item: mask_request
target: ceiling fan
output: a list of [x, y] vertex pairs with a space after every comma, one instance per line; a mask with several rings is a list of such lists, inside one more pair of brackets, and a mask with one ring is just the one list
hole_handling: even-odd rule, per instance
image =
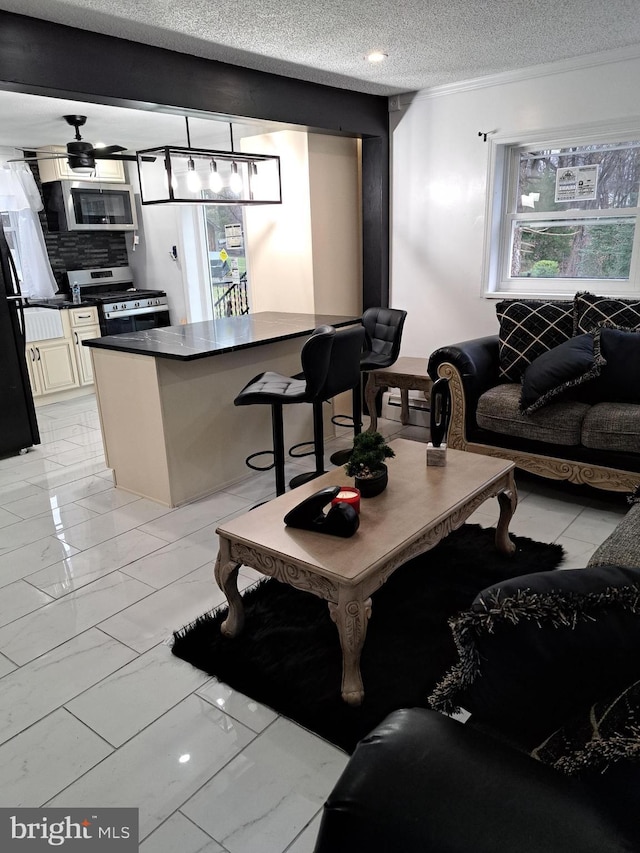
[[70, 168], [84, 171], [95, 168], [95, 159], [136, 159], [131, 156], [116, 156], [127, 149], [119, 145], [95, 147], [89, 142], [83, 141], [79, 128], [86, 123], [87, 117], [80, 115], [64, 115], [64, 120], [71, 126], [75, 128], [75, 139], [67, 143], [65, 153], [52, 151], [43, 157], [25, 157], [22, 162], [39, 159], [54, 159], [67, 158]]

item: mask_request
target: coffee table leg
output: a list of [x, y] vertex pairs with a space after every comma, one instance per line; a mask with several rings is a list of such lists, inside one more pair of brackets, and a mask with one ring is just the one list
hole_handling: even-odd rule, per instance
[[373, 432], [377, 430], [376, 396], [378, 388], [375, 382], [374, 373], [372, 370], [368, 375], [367, 382], [365, 388], [365, 399], [366, 405], [370, 418], [370, 423], [368, 429], [369, 432]]
[[342, 687], [341, 692], [342, 697], [347, 704], [358, 707], [362, 702], [364, 697], [364, 689], [360, 669], [360, 658], [365, 639], [368, 621], [371, 615], [371, 597], [364, 600], [353, 599], [347, 600], [340, 598], [337, 604], [332, 602], [328, 603], [331, 618], [336, 623], [343, 655]]
[[517, 492], [514, 483], [510, 489], [500, 492], [497, 496], [500, 507], [500, 515], [496, 530], [495, 543], [498, 550], [507, 555], [512, 555], [517, 548], [509, 536], [508, 527], [517, 505]]
[[221, 633], [225, 636], [232, 638], [241, 633], [244, 623], [244, 605], [237, 587], [237, 576], [241, 564], [227, 559], [223, 563], [222, 546], [217, 557], [214, 572], [217, 584], [224, 593], [227, 599], [229, 609], [227, 619], [221, 624]]

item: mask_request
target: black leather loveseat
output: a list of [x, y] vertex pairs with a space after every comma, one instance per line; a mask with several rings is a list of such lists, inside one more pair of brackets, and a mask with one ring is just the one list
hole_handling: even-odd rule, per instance
[[[606, 299], [582, 292], [569, 302], [511, 301], [497, 304], [499, 334], [448, 345], [433, 351], [427, 364], [431, 378], [448, 377], [452, 396], [452, 414], [448, 437], [448, 447], [512, 459], [520, 468], [542, 476], [618, 491], [632, 491], [640, 479], [640, 301]], [[522, 412], [523, 381], [537, 358], [551, 360], [557, 352], [556, 362], [548, 366], [548, 376], [560, 376], [556, 385], [534, 412]], [[593, 379], [581, 365], [575, 378], [566, 373], [570, 361], [566, 347], [593, 336], [598, 347], [594, 372], [603, 374]], [[631, 355], [616, 351], [604, 359], [600, 353], [600, 340], [629, 343]], [[616, 321], [627, 325], [622, 328], [608, 328]]]

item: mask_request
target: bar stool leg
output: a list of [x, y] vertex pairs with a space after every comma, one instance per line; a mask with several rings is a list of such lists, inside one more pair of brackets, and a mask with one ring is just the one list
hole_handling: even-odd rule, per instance
[[298, 475], [291, 480], [289, 484], [292, 489], [297, 487], [318, 477], [325, 473], [324, 466], [324, 441], [323, 422], [322, 401], [314, 401], [313, 407], [314, 450], [316, 469], [314, 472], [309, 472]]
[[362, 372], [358, 384], [352, 391], [353, 399], [352, 407], [354, 423], [354, 437], [359, 434], [360, 434], [362, 426]]
[[324, 468], [324, 441], [323, 422], [322, 401], [317, 401], [313, 403], [314, 446], [316, 466], [316, 477], [325, 473]]
[[272, 404], [272, 427], [276, 491], [277, 496], [285, 493], [286, 489], [285, 482], [285, 462], [284, 439], [283, 414], [283, 408], [281, 404]]
[[[362, 426], [362, 374], [360, 374], [360, 380], [356, 386], [352, 389], [352, 416], [354, 433], [354, 437], [360, 434]], [[334, 452], [330, 457], [331, 463], [337, 466], [342, 465], [347, 463], [351, 454], [351, 449], [349, 448]]]

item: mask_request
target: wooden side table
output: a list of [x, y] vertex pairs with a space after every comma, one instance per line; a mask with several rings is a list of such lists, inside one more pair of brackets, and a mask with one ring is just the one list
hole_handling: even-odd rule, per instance
[[405, 425], [409, 423], [408, 390], [422, 391], [427, 401], [429, 401], [432, 383], [427, 371], [427, 358], [418, 358], [404, 357], [398, 359], [392, 366], [369, 371], [365, 394], [366, 405], [370, 416], [370, 424], [368, 430], [374, 432], [377, 428], [377, 417], [375, 403], [376, 395], [380, 389], [385, 390], [390, 387], [400, 388], [401, 400], [401, 423]]

